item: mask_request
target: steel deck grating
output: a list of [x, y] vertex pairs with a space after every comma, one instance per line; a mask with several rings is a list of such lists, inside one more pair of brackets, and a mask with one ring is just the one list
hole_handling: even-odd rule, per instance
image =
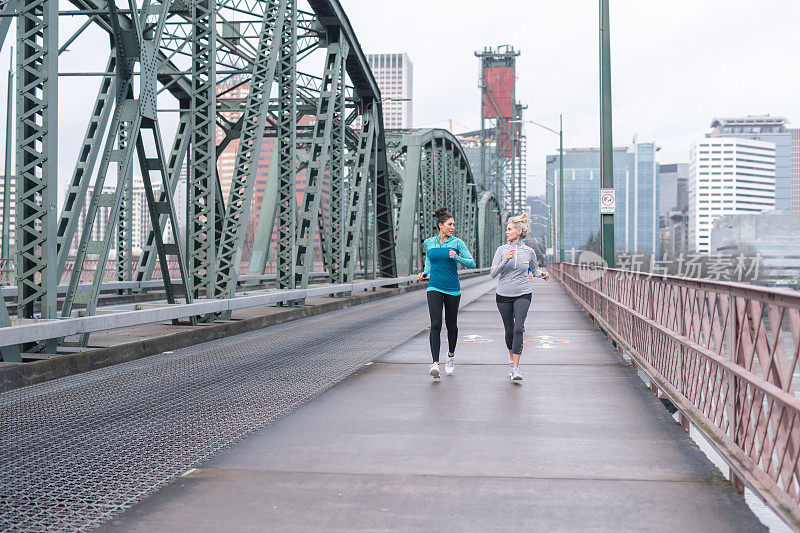
[[[16, 390], [0, 395], [0, 473], [0, 530], [41, 531], [81, 531], [96, 527], [223, 449], [239, 441], [345, 377], [364, 364], [418, 333], [429, 322], [425, 299], [414, 293], [278, 326]], [[478, 284], [486, 280], [467, 280], [464, 288]]]

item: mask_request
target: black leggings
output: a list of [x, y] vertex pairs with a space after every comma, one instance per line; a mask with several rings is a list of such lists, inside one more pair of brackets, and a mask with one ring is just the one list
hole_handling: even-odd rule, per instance
[[525, 320], [531, 303], [531, 293], [515, 297], [504, 297], [497, 294], [496, 303], [501, 315], [505, 331], [505, 340], [507, 348], [514, 354], [521, 354], [522, 350]]
[[458, 334], [457, 319], [458, 310], [460, 299], [460, 295], [451, 295], [430, 289], [427, 293], [427, 298], [431, 323], [429, 338], [432, 357], [434, 362], [439, 362], [440, 346], [440, 335], [442, 327], [442, 310], [444, 307], [444, 314], [448, 335], [449, 349], [449, 353], [454, 353]]

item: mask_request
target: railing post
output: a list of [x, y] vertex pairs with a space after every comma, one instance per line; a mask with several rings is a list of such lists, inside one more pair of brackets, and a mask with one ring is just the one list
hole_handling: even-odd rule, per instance
[[[740, 391], [740, 381], [730, 372], [725, 372], [725, 376], [728, 381], [728, 394], [726, 401], [727, 418], [730, 424], [729, 437], [735, 447], [741, 448], [741, 434], [738, 430], [741, 415], [739, 411], [742, 406], [739, 401]], [[740, 352], [737, 341], [737, 331], [741, 324], [738, 318], [737, 301], [733, 294], [729, 292], [729, 356], [733, 363], [742, 365], [743, 361], [740, 356]], [[745, 486], [743, 481], [731, 468], [730, 473], [730, 479], [738, 493], [744, 497]]]

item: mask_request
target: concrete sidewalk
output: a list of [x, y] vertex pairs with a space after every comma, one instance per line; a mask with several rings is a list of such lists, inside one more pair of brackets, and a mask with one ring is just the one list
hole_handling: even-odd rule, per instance
[[[456, 374], [434, 381], [426, 374], [429, 355], [426, 331], [367, 366], [339, 385], [159, 491], [111, 522], [107, 528], [135, 531], [190, 531], [441, 530], [463, 531], [536, 530], [758, 531], [764, 529], [730, 484], [706, 458], [556, 282], [536, 282], [522, 362], [523, 382], [510, 383], [501, 323], [492, 291], [460, 310]], [[392, 324], [375, 324], [375, 335]]]

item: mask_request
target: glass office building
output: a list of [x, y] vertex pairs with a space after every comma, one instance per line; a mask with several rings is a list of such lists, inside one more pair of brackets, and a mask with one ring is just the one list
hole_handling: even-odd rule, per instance
[[[634, 142], [630, 147], [615, 147], [613, 156], [614, 186], [616, 190], [615, 245], [617, 253], [642, 254], [649, 255], [658, 251], [658, 168], [654, 156], [658, 148], [653, 142], [643, 143]], [[572, 249], [578, 251], [595, 246], [599, 243], [600, 216], [599, 210], [600, 174], [600, 148], [565, 149], [564, 158], [564, 246], [569, 260]], [[559, 163], [559, 154], [546, 156], [547, 201], [557, 219], [557, 195]], [[557, 230], [552, 231], [557, 239]]]

